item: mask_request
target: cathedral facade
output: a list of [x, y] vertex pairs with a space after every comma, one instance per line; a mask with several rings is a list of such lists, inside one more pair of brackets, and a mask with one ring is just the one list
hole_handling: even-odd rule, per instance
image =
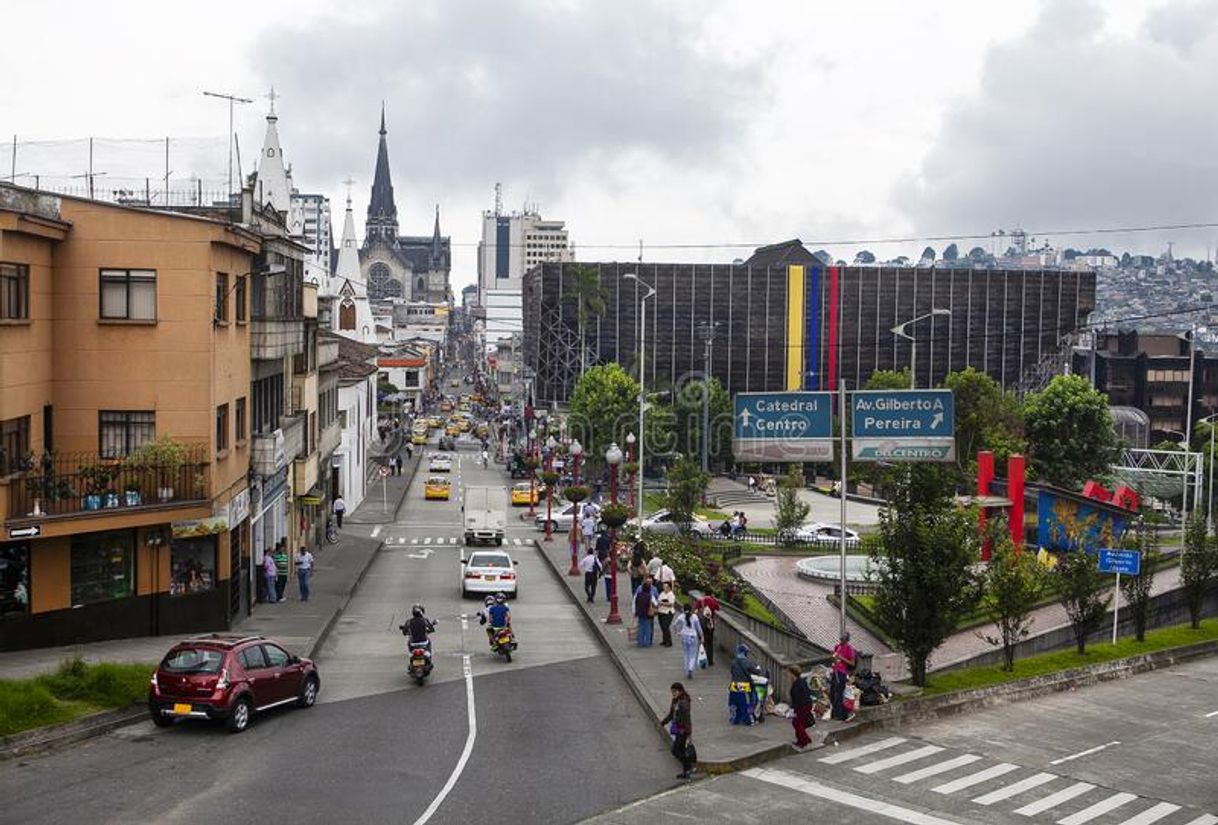
[[383, 300], [396, 298], [429, 303], [447, 303], [450, 299], [451, 238], [441, 235], [439, 209], [437, 205], [433, 233], [429, 236], [400, 235], [387, 149], [385, 116], [382, 110], [378, 150], [363, 244], [359, 251], [359, 264], [369, 300]]

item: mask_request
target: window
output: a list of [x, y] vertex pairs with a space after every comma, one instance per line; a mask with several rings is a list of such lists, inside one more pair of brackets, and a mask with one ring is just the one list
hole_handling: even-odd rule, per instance
[[257, 434], [269, 434], [279, 427], [279, 422], [283, 413], [284, 397], [284, 382], [282, 374], [274, 374], [253, 382], [253, 432]]
[[133, 593], [134, 567], [134, 531], [128, 530], [76, 535], [72, 537], [70, 565], [70, 588], [72, 605], [76, 606], [130, 597]]
[[155, 441], [155, 411], [99, 411], [99, 452], [102, 458], [123, 458], [143, 445]]
[[108, 319], [156, 320], [156, 272], [152, 270], [130, 270], [102, 269], [100, 273], [100, 318]]
[[30, 546], [28, 542], [0, 545], [0, 616], [16, 613], [29, 613], [29, 578]]
[[30, 430], [30, 416], [23, 416], [0, 422], [0, 476], [9, 475], [22, 470], [26, 455], [30, 450], [29, 434]]
[[220, 672], [225, 657], [221, 651], [209, 648], [180, 648], [169, 653], [161, 663], [161, 667], [169, 672], [196, 674], [215, 674]]
[[247, 275], [242, 275], [237, 277], [234, 289], [235, 291], [235, 305], [234, 312], [235, 320], [239, 323], [244, 323], [247, 319]]
[[217, 322], [227, 322], [228, 318], [227, 300], [228, 290], [228, 275], [225, 273], [217, 273], [215, 284], [215, 312], [214, 317]]
[[272, 644], [263, 644], [262, 647], [269, 667], [282, 668], [288, 666], [289, 656], [282, 648]]
[[0, 320], [20, 320], [29, 318], [29, 271], [26, 265], [12, 263], [0, 263]]
[[228, 428], [229, 404], [223, 404], [216, 408], [215, 432], [216, 452], [219, 453], [228, 449]]
[[244, 397], [237, 399], [235, 406], [234, 438], [236, 442], [240, 443], [246, 441], [246, 413], [247, 399]]
[[239, 657], [242, 666], [246, 671], [253, 670], [262, 669], [266, 667], [261, 645], [253, 645], [240, 652]]
[[215, 586], [216, 574], [216, 536], [209, 536], [192, 539], [175, 539], [171, 546], [170, 596], [188, 595], [212, 590]]

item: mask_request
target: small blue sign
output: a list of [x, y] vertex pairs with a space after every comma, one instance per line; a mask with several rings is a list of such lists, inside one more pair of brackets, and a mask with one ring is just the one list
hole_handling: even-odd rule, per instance
[[857, 391], [852, 394], [852, 437], [866, 439], [895, 439], [954, 438], [954, 401], [952, 390], [880, 390], [876, 391]]
[[767, 393], [737, 393], [734, 399], [733, 452], [737, 459], [761, 461], [791, 462], [829, 460], [833, 455], [832, 432], [832, 394], [827, 392], [771, 392]]
[[1136, 550], [1100, 548], [1098, 552], [1100, 573], [1111, 573], [1134, 576], [1140, 575], [1141, 552]]

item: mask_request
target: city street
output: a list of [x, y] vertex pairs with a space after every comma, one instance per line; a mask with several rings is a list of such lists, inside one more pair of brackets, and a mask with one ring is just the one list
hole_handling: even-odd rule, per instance
[[978, 823], [1055, 823], [1062, 825], [1215, 825], [1218, 821], [1218, 788], [1213, 779], [1218, 760], [1212, 747], [1218, 727], [1218, 660], [1206, 659], [1176, 668], [903, 729], [871, 733], [836, 747], [793, 756], [740, 773], [716, 778], [592, 820], [603, 825], [629, 825], [677, 816], [708, 822], [782, 821], [786, 817], [837, 823], [913, 823], [931, 825]]
[[[501, 468], [482, 469], [467, 441], [452, 470], [454, 497], [449, 501], [423, 501], [424, 465], [391, 525], [357, 527], [386, 542], [319, 656], [323, 689], [315, 709], [274, 711], [237, 737], [217, 725], [182, 725], [162, 731], [145, 722], [59, 753], [0, 764], [0, 790], [6, 822], [60, 823], [86, 814], [90, 822], [195, 822], [241, 814], [266, 822], [416, 822], [451, 780], [451, 789], [428, 821], [458, 823], [493, 817], [506, 822], [574, 822], [673, 786], [676, 767], [611, 664], [604, 658], [567, 594], [534, 554], [534, 532], [516, 517], [524, 508], [509, 509], [506, 548], [519, 562], [520, 598], [511, 603], [520, 646], [510, 665], [491, 654], [474, 616], [482, 602], [459, 598], [460, 504], [456, 493], [465, 483], [501, 488], [506, 508], [507, 486]], [[404, 642], [398, 627], [414, 602], [421, 602], [440, 624], [434, 640], [438, 664], [427, 685], [418, 688], [404, 676]], [[588, 782], [591, 764], [608, 766], [604, 781]], [[477, 724], [473, 734], [466, 709], [470, 690]]]

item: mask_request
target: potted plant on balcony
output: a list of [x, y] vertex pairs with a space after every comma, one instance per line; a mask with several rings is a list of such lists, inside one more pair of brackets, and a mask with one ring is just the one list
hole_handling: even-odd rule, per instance
[[156, 440], [143, 445], [131, 453], [124, 462], [124, 466], [130, 470], [143, 488], [145, 497], [150, 501], [155, 493], [156, 501], [165, 502], [172, 501], [175, 496], [175, 486], [179, 479], [180, 471], [189, 458], [187, 446], [167, 436], [162, 436]]
[[77, 472], [84, 486], [84, 510], [97, 510], [106, 507], [117, 506], [117, 495], [109, 488], [115, 476], [117, 468], [111, 465], [99, 464], [92, 464], [81, 467]]

